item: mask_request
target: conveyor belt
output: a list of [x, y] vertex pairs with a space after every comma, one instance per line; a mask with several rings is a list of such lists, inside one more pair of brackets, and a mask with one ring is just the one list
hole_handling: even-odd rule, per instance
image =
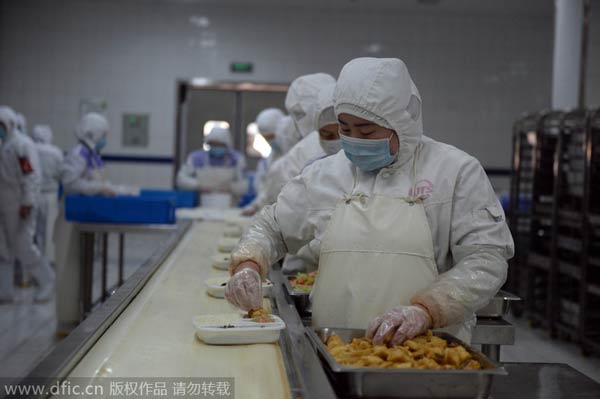
[[191, 323], [193, 315], [209, 313], [229, 313], [234, 311], [225, 300], [212, 298], [205, 294], [204, 279], [227, 274], [211, 267], [211, 258], [217, 251], [217, 245], [225, 226], [223, 222], [200, 222], [192, 226], [173, 253], [168, 257], [140, 293], [97, 342], [71, 373], [70, 377], [235, 377], [235, 392], [241, 398], [287, 398], [290, 391], [280, 349], [277, 344], [232, 346], [208, 346], [196, 339]]

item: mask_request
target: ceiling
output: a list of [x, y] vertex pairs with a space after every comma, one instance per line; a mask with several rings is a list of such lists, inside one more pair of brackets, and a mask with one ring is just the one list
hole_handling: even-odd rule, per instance
[[366, 11], [391, 10], [414, 12], [450, 13], [473, 14], [481, 14], [552, 15], [554, 8], [554, 0], [113, 0], [121, 2], [126, 1], [152, 3], [164, 3], [184, 5], [206, 5], [228, 7], [232, 6], [239, 7], [267, 7], [340, 8], [349, 9], [353, 7], [357, 9]]

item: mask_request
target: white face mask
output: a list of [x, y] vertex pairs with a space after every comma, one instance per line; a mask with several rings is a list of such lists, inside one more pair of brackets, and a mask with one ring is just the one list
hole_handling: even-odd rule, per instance
[[341, 141], [340, 139], [332, 140], [327, 140], [319, 139], [320, 143], [321, 146], [327, 155], [331, 155], [335, 154], [341, 150], [342, 148]]

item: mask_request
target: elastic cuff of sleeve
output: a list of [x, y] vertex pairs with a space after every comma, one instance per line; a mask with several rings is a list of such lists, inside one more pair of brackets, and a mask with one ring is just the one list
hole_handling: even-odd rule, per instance
[[264, 264], [260, 262], [256, 259], [248, 257], [240, 257], [233, 254], [229, 267], [229, 272], [231, 276], [234, 270], [243, 262], [250, 261], [258, 265], [260, 269], [260, 274], [262, 279], [266, 279], [268, 272], [268, 268]]
[[446, 319], [443, 313], [442, 308], [432, 296], [422, 292], [423, 293], [418, 293], [411, 299], [411, 304], [420, 306], [424, 308], [427, 312], [431, 318], [432, 322], [432, 327], [435, 328], [446, 327]]

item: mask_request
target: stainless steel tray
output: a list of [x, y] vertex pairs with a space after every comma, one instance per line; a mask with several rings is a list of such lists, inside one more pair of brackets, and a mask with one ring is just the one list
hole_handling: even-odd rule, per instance
[[503, 317], [508, 313], [511, 301], [519, 301], [522, 299], [517, 296], [502, 290], [500, 290], [492, 299], [487, 305], [476, 312], [476, 315], [479, 317], [498, 318]]
[[285, 276], [285, 285], [287, 292], [294, 302], [295, 306], [299, 313], [302, 317], [311, 316], [312, 314], [311, 302], [309, 297], [311, 293], [307, 292], [297, 291], [292, 288], [290, 281], [296, 276]]
[[329, 353], [325, 343], [331, 335], [336, 334], [345, 342], [350, 342], [352, 338], [364, 337], [364, 330], [354, 329], [326, 328], [315, 329], [307, 327], [307, 334], [325, 366], [326, 371], [332, 380], [335, 387], [343, 397], [378, 398], [448, 398], [452, 399], [475, 398], [488, 398], [493, 379], [497, 375], [503, 376], [508, 374], [505, 369], [482, 354], [451, 335], [443, 332], [434, 332], [435, 335], [447, 340], [464, 346], [483, 366], [484, 370], [434, 370], [358, 368], [350, 367], [339, 364]]

